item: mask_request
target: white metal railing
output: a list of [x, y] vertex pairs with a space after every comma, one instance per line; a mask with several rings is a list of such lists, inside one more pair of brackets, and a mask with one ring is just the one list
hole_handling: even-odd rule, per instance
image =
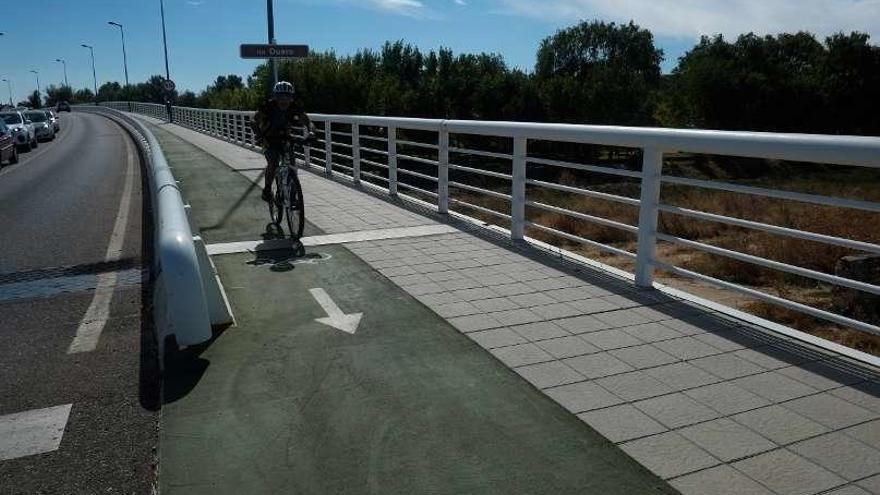
[[[879, 203], [663, 175], [664, 154], [674, 152], [735, 156], [876, 168], [880, 167], [880, 138], [865, 137], [710, 131], [602, 126], [375, 117], [367, 116], [309, 114], [320, 129], [321, 146], [307, 149], [303, 157], [310, 166], [322, 169], [328, 174], [343, 175], [356, 183], [363, 181], [397, 196], [402, 188], [407, 198], [433, 201], [439, 213], [476, 211], [508, 221], [513, 240], [525, 240], [524, 229], [528, 227], [636, 260], [635, 282], [638, 287], [653, 287], [655, 268], [699, 280], [851, 328], [880, 335], [880, 327], [665, 263], [656, 257], [657, 241], [676, 243], [692, 249], [873, 294], [880, 294], [880, 286], [724, 249], [658, 232], [658, 212], [710, 221], [872, 253], [880, 253], [880, 245], [668, 205], [659, 200], [664, 183], [880, 213]], [[529, 144], [535, 140], [632, 148], [641, 151], [642, 166], [640, 171], [551, 159], [529, 154]], [[179, 124], [248, 147], [255, 146], [249, 123], [254, 113], [174, 107], [174, 118]], [[640, 181], [639, 199], [579, 187], [527, 178], [528, 164], [556, 167]], [[526, 206], [637, 235], [637, 251], [631, 252], [527, 220]], [[638, 225], [631, 225], [528, 199], [532, 189], [571, 193], [639, 208]], [[510, 153], [450, 145], [450, 136], [484, 136], [507, 143]], [[449, 180], [450, 170], [459, 175], [481, 176], [505, 183], [504, 192], [465, 184], [463, 179]], [[510, 173], [457, 163], [449, 154], [483, 158], [505, 163]], [[471, 192], [506, 204], [503, 211], [450, 197], [450, 190]], [[135, 104], [135, 111], [164, 119], [166, 110], [162, 105]], [[107, 106], [124, 110], [127, 103], [110, 102]]]

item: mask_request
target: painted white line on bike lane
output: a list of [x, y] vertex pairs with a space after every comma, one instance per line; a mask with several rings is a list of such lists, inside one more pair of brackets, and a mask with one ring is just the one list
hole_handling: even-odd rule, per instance
[[[110, 306], [117, 282], [118, 272], [113, 271], [99, 274], [94, 296], [77, 330], [76, 335], [69, 347], [68, 354], [90, 352], [95, 349], [110, 313]], [[126, 148], [127, 164], [125, 175], [125, 184], [105, 257], [106, 261], [113, 261], [121, 258], [130, 210], [135, 170], [135, 163], [136, 157], [129, 138], [125, 135], [123, 139]]]
[[[309, 247], [381, 240], [430, 236], [457, 232], [456, 228], [448, 225], [438, 224], [419, 226], [359, 231], [345, 233], [313, 236], [300, 239], [300, 243], [305, 247]], [[247, 241], [209, 244], [206, 249], [209, 255], [218, 255], [240, 253], [251, 251], [267, 251], [292, 248], [294, 244], [291, 239], [275, 239], [271, 240]]]

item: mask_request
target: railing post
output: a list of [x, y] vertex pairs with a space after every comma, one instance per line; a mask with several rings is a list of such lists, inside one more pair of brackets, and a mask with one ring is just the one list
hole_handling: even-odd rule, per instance
[[439, 132], [439, 138], [438, 142], [439, 146], [438, 155], [438, 212], [442, 214], [447, 214], [449, 205], [449, 180], [448, 176], [449, 168], [449, 134], [445, 124], [443, 124]]
[[360, 146], [359, 124], [354, 122], [351, 126], [352, 136], [352, 162], [354, 183], [357, 184], [360, 182], [360, 171], [361, 167]]
[[325, 171], [328, 176], [332, 175], [333, 170], [332, 167], [332, 124], [330, 120], [325, 120], [324, 128], [325, 144]]
[[516, 136], [513, 141], [512, 179], [511, 200], [511, 238], [514, 240], [523, 240], [524, 236], [525, 214], [526, 186], [526, 167], [527, 145], [527, 138], [523, 136]]
[[389, 125], [387, 128], [387, 144], [388, 158], [389, 194], [395, 197], [398, 193], [397, 153], [396, 139], [397, 137], [397, 128], [393, 125]]
[[655, 148], [643, 148], [643, 161], [639, 221], [637, 261], [635, 276], [636, 286], [644, 288], [653, 288], [654, 261], [656, 252], [656, 241], [661, 183], [660, 178], [662, 173], [663, 157], [662, 150]]

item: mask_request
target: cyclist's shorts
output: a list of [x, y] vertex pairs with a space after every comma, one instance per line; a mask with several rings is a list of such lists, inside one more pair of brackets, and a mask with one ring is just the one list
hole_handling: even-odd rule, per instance
[[276, 146], [268, 145], [264, 150], [264, 155], [269, 161], [276, 162], [280, 162], [282, 156], [284, 152], [284, 148], [283, 145]]

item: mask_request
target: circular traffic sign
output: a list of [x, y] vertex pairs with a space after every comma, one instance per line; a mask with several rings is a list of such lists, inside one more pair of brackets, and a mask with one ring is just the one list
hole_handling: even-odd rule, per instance
[[176, 85], [173, 80], [168, 79], [164, 81], [164, 88], [167, 92], [171, 92], [175, 90], [176, 89]]

